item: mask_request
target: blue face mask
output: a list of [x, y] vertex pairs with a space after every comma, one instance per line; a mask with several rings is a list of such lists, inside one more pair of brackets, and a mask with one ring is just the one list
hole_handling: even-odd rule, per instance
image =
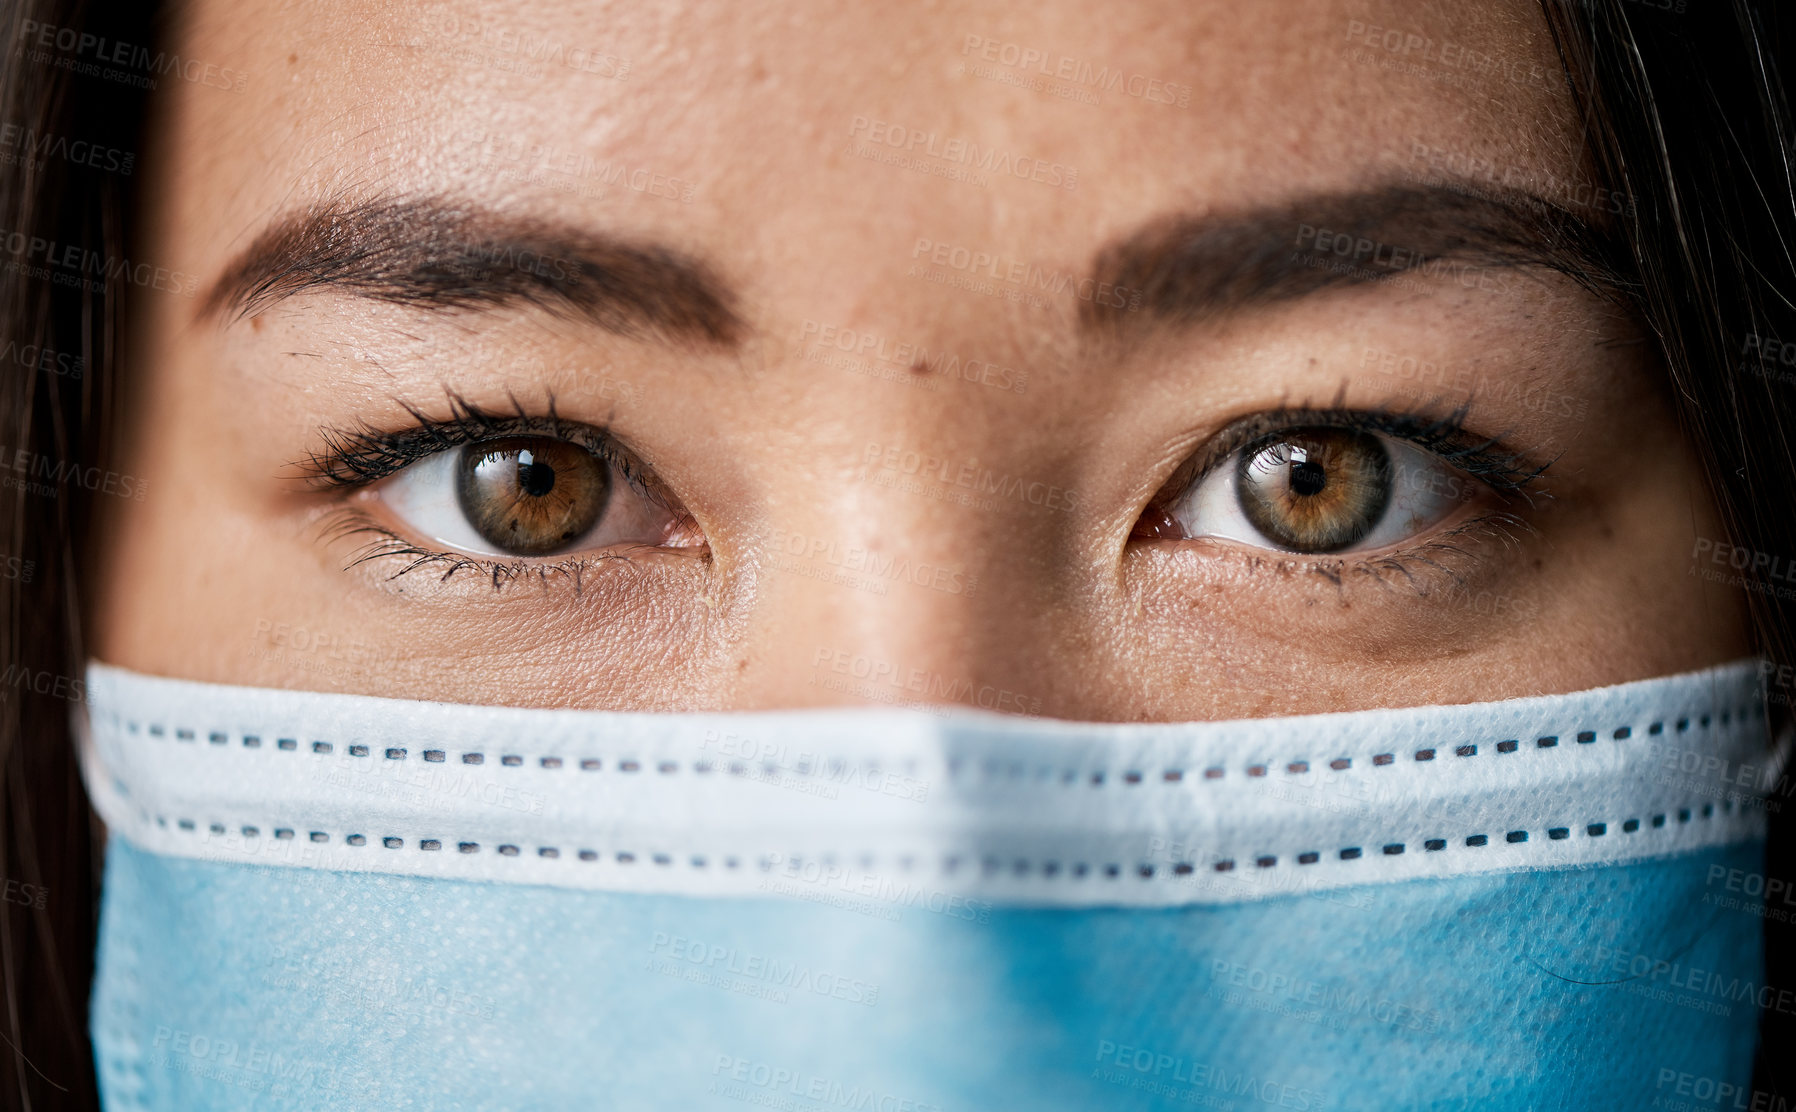
[[83, 769], [110, 836], [92, 1024], [107, 1108], [654, 1109], [1062, 1109], [1725, 1108], [1747, 1088], [1764, 988], [1760, 952], [1764, 795], [1781, 790], [1752, 663], [1588, 692], [1492, 703], [1221, 723], [1096, 725], [924, 710], [648, 715], [485, 708], [195, 684], [92, 666]]

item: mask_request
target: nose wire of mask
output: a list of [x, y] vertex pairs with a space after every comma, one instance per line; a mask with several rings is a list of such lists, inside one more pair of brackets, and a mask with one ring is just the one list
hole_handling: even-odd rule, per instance
[[1383, 881], [1601, 863], [1722, 844], [1761, 834], [1762, 812], [1705, 794], [1702, 777], [1750, 766], [1764, 774], [1765, 727], [1751, 664], [1583, 693], [1494, 703], [1179, 725], [1082, 724], [971, 713], [885, 710], [669, 715], [492, 708], [202, 684], [149, 677], [97, 665], [90, 670], [91, 735], [84, 751], [90, 791], [109, 828], [146, 850], [179, 856], [571, 887], [733, 896], [765, 891], [770, 881], [855, 873], [915, 880], [992, 900], [1058, 906], [1213, 903]]
[[92, 1023], [109, 1107], [563, 1107], [604, 1098], [622, 1108], [1190, 1107], [1395, 1108], [1452, 1098], [1488, 1107], [1642, 1107], [1693, 1077], [1728, 1086], [1748, 1081], [1761, 957], [1754, 899], [1768, 791], [1781, 794], [1782, 755], [1771, 752], [1755, 663], [1593, 690], [1497, 702], [1211, 723], [1093, 725], [934, 708], [668, 715], [480, 707], [192, 683], [90, 665], [81, 737], [84, 778], [111, 835]]

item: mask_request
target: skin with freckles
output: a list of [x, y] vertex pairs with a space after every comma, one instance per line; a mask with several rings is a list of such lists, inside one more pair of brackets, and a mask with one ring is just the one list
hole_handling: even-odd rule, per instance
[[[172, 50], [250, 75], [240, 91], [175, 81], [154, 95], [152, 138], [139, 164], [147, 260], [199, 278], [200, 297], [143, 290], [133, 314], [120, 469], [146, 483], [142, 501], [105, 499], [90, 624], [98, 659], [146, 672], [217, 682], [511, 705], [664, 710], [951, 702], [1076, 720], [1180, 720], [1460, 702], [1569, 691], [1708, 666], [1749, 652], [1742, 592], [1693, 575], [1692, 546], [1723, 536], [1651, 348], [1611, 298], [1563, 270], [1448, 249], [1476, 199], [1525, 192], [1602, 233], [1621, 201], [1592, 187], [1546, 26], [1532, 3], [1335, 2], [939, 3], [840, 10], [818, 4], [197, 3], [179, 19]], [[1278, 428], [1369, 427], [1390, 452], [1387, 532], [1374, 547], [1299, 553], [1231, 524], [1235, 460], [1272, 440], [1274, 477], [1298, 473]], [[552, 472], [604, 495], [617, 532], [546, 555], [478, 551], [458, 514], [468, 496], [496, 522]], [[461, 420], [439, 450], [501, 435], [550, 435], [624, 462], [608, 482], [505, 456], [473, 495], [454, 494], [455, 458], [423, 459], [414, 429]], [[353, 243], [437, 268], [399, 294], [283, 255], [258, 294], [232, 285], [253, 256], [312, 214], [325, 252]], [[1216, 230], [1193, 276], [1160, 282], [1152, 265], [1105, 269], [1118, 246], [1172, 226]], [[354, 472], [339, 453], [410, 435], [406, 472]], [[1279, 295], [1227, 298], [1252, 283], [1211, 280], [1246, 260], [1283, 269]], [[1375, 219], [1327, 198], [1403, 197]], [[1187, 313], [1162, 300], [1200, 286], [1215, 296]], [[590, 521], [596, 503], [561, 506], [559, 521]]]

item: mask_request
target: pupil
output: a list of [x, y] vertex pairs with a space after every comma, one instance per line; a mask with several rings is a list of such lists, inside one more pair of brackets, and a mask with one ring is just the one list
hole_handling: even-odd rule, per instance
[[518, 484], [523, 493], [533, 497], [543, 497], [550, 493], [555, 485], [555, 472], [552, 466], [534, 461], [533, 452], [521, 451], [518, 455]]
[[1316, 462], [1306, 461], [1292, 464], [1289, 477], [1289, 486], [1294, 493], [1304, 496], [1312, 496], [1320, 493], [1328, 485], [1324, 468]]

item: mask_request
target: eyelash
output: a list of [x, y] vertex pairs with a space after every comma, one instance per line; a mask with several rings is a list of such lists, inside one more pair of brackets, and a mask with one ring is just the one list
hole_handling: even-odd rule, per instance
[[1464, 424], [1471, 405], [1465, 402], [1444, 416], [1394, 409], [1348, 410], [1344, 409], [1284, 408], [1258, 413], [1226, 428], [1206, 451], [1181, 468], [1159, 493], [1182, 490], [1209, 476], [1234, 454], [1264, 436], [1288, 429], [1324, 427], [1387, 435], [1432, 452], [1449, 465], [1486, 483], [1501, 496], [1518, 497], [1532, 504], [1533, 497], [1551, 497], [1546, 492], [1533, 489], [1552, 461], [1539, 461], [1496, 438], [1471, 433]]
[[[320, 447], [297, 465], [310, 489], [327, 492], [359, 491], [425, 458], [476, 441], [499, 436], [527, 434], [559, 438], [581, 446], [617, 470], [637, 493], [674, 513], [684, 513], [633, 456], [622, 450], [602, 429], [558, 417], [552, 394], [546, 402], [546, 415], [532, 415], [514, 398], [515, 413], [503, 416], [479, 408], [451, 390], [449, 418], [435, 419], [409, 403], [401, 403], [417, 423], [411, 428], [387, 432], [363, 423], [351, 428], [323, 428]], [[584, 554], [553, 561], [517, 559], [504, 560], [425, 548], [405, 539], [356, 506], [344, 504], [326, 518], [323, 529], [328, 540], [367, 535], [375, 538], [352, 558], [346, 568], [386, 558], [410, 558], [408, 563], [388, 577], [390, 581], [426, 567], [442, 568], [441, 582], [465, 570], [491, 577], [493, 589], [533, 577], [546, 585], [551, 577], [571, 579], [578, 594], [584, 573], [596, 565], [613, 562], [633, 563], [627, 552]]]
[[[1190, 489], [1228, 463], [1237, 452], [1267, 435], [1288, 429], [1326, 427], [1381, 434], [1409, 442], [1438, 456], [1443, 462], [1480, 481], [1507, 502], [1531, 508], [1553, 497], [1539, 482], [1554, 460], [1540, 460], [1498, 438], [1471, 433], [1464, 423], [1472, 405], [1466, 401], [1443, 416], [1419, 411], [1379, 408], [1360, 410], [1287, 407], [1257, 413], [1224, 429], [1211, 446], [1179, 468], [1155, 496], [1150, 505]], [[1436, 554], [1472, 555], [1451, 542], [1480, 532], [1514, 544], [1520, 534], [1535, 533], [1534, 527], [1516, 512], [1505, 510], [1473, 517], [1443, 534], [1421, 540], [1405, 548], [1368, 557], [1351, 556], [1315, 557], [1255, 552], [1242, 553], [1249, 571], [1311, 572], [1342, 588], [1349, 576], [1366, 577], [1388, 587], [1387, 573], [1397, 576], [1425, 598], [1435, 585], [1419, 580], [1413, 568], [1422, 567], [1444, 576], [1450, 587], [1465, 587], [1465, 576], [1432, 558]]]
[[451, 412], [449, 419], [434, 419], [409, 403], [401, 403], [418, 424], [411, 428], [389, 433], [364, 424], [349, 429], [329, 428], [321, 430], [323, 445], [299, 465], [314, 489], [360, 489], [436, 453], [490, 437], [525, 434], [555, 437], [580, 445], [619, 470], [638, 492], [667, 504], [667, 498], [651, 481], [635, 459], [621, 450], [604, 430], [558, 417], [553, 396], [548, 397], [545, 416], [531, 415], [514, 399], [515, 415], [503, 416], [480, 409], [457, 394], [448, 393]]

